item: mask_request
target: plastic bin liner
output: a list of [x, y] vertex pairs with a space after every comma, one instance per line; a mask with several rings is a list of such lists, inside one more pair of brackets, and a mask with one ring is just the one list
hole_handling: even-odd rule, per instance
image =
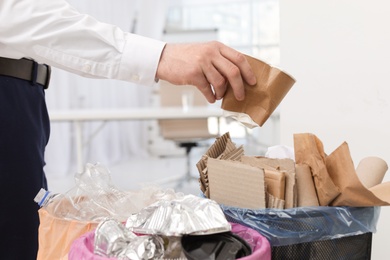
[[275, 246], [282, 246], [314, 241], [327, 240], [344, 237], [376, 232], [376, 226], [380, 212], [380, 207], [305, 207], [286, 209], [268, 209], [255, 210], [231, 207], [220, 205], [228, 221], [241, 224], [251, 228], [257, 231], [268, 239], [272, 247]]
[[[245, 257], [239, 259], [241, 260], [271, 260], [271, 247], [267, 239], [258, 232], [250, 228], [237, 223], [231, 223], [232, 227], [232, 232], [238, 235], [244, 239], [248, 242], [252, 249], [252, 254]], [[77, 260], [81, 259], [86, 260], [113, 260], [117, 258], [110, 258], [99, 256], [94, 253], [94, 238], [96, 232], [92, 231], [84, 234], [72, 242], [68, 257], [69, 260]]]
[[37, 258], [37, 260], [69, 259], [67, 257], [72, 242], [76, 239], [87, 232], [94, 230], [97, 226], [99, 222], [93, 222], [74, 220], [68, 220], [61, 218], [56, 217], [48, 213], [44, 207], [38, 210], [40, 220], [39, 233], [39, 248]]
[[232, 227], [232, 232], [236, 234], [245, 240], [251, 246], [252, 250], [252, 254], [248, 256], [240, 258], [240, 260], [270, 260], [271, 258], [271, 248], [270, 244], [267, 239], [258, 232], [255, 230], [237, 223], [231, 223]]
[[[108, 169], [99, 163], [92, 164], [87, 163], [84, 172], [75, 174], [75, 186], [64, 194], [58, 194], [44, 193], [42, 198], [36, 200], [43, 207], [38, 210], [40, 222], [39, 229], [39, 247], [37, 256], [37, 260], [49, 260], [66, 259], [72, 242], [83, 234], [96, 228], [100, 221], [108, 217], [115, 218], [124, 222], [130, 215], [138, 212], [143, 208], [163, 198], [171, 198], [179, 195], [171, 189], [167, 189], [163, 190], [157, 187], [149, 186], [140, 190], [130, 191], [124, 191], [119, 189], [112, 183], [110, 173]], [[48, 202], [41, 204], [44, 201]]]

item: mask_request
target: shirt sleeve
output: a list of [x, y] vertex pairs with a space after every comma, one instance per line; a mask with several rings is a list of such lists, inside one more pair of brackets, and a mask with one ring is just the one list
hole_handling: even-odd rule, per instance
[[161, 41], [126, 32], [114, 25], [101, 22], [90, 16], [79, 12], [63, 0], [0, 0], [0, 56], [15, 58], [27, 57], [85, 77], [115, 79], [133, 82], [144, 85], [151, 85], [154, 81], [159, 60], [165, 43]]

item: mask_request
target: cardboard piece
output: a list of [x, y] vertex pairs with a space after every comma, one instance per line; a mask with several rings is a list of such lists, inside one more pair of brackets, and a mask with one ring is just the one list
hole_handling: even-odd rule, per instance
[[307, 133], [301, 134], [294, 134], [294, 139], [295, 161], [298, 164], [304, 164], [309, 166], [314, 179], [315, 186], [320, 206], [328, 206], [340, 193], [339, 189], [330, 177], [327, 168], [325, 164], [325, 155], [322, 142], [318, 139], [315, 135]]
[[314, 184], [314, 182], [311, 171], [309, 166], [304, 164], [296, 164], [295, 168], [296, 172], [297, 186], [298, 207], [304, 207], [319, 206], [319, 204]]
[[251, 128], [263, 125], [274, 111], [291, 88], [295, 84], [295, 79], [281, 70], [262, 61], [249, 56], [245, 56], [254, 72], [257, 79], [257, 82], [255, 86], [251, 86], [245, 83], [245, 99], [242, 101], [238, 101], [234, 96], [231, 86], [228, 84], [227, 90], [223, 99], [221, 107], [225, 112], [225, 116], [231, 117], [236, 119], [248, 127]]
[[263, 169], [264, 173], [264, 178], [266, 190], [266, 206], [267, 208], [271, 208], [284, 209], [285, 205], [285, 191], [286, 187], [285, 182], [285, 173], [280, 171], [275, 170]]
[[210, 198], [209, 189], [208, 171], [207, 166], [208, 158], [214, 158], [234, 160], [240, 160], [240, 159], [244, 152], [242, 146], [237, 148], [236, 146], [231, 140], [229, 132], [228, 132], [223, 135], [217, 138], [213, 144], [206, 152], [202, 157], [200, 161], [196, 164], [200, 177], [199, 182], [200, 180], [200, 186], [201, 190], [206, 197]]
[[247, 165], [237, 161], [221, 160], [220, 159], [208, 158], [207, 163], [209, 183], [210, 199], [215, 200], [217, 203], [229, 206], [252, 209], [266, 208], [264, 182], [264, 171], [260, 168]]
[[[294, 140], [295, 154], [296, 160], [288, 159], [277, 159], [258, 156], [245, 156], [242, 146], [237, 148], [227, 133], [217, 139], [202, 158], [197, 165], [200, 175], [202, 190], [207, 197], [215, 200], [219, 203], [229, 206], [256, 209], [267, 207], [272, 208], [284, 208], [320, 206], [341, 206], [360, 207], [383, 206], [390, 205], [390, 182], [376, 184], [382, 181], [384, 175], [388, 168], [387, 164], [382, 159], [375, 157], [368, 157], [361, 161], [356, 171], [350, 154], [348, 146], [345, 142], [329, 155], [325, 154], [322, 143], [314, 134], [294, 134]], [[366, 177], [371, 176], [363, 184], [358, 175], [358, 171]], [[285, 189], [283, 189], [283, 175], [285, 183]]]
[[266, 196], [266, 206], [267, 208], [284, 209], [285, 207], [285, 200], [280, 199], [275, 197], [269, 193], [267, 191]]
[[270, 170], [274, 170], [281, 171], [285, 173], [285, 208], [292, 208], [297, 206], [297, 192], [296, 187], [295, 166], [295, 162], [290, 159], [279, 159], [269, 158], [258, 156], [244, 156], [240, 157], [242, 162], [253, 166]]
[[264, 170], [264, 176], [267, 189], [267, 192], [274, 197], [281, 200], [285, 200], [285, 174], [282, 172], [273, 170], [265, 169]]

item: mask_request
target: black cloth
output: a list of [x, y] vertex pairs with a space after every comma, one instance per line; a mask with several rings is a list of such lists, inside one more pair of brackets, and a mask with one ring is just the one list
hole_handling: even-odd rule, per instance
[[43, 169], [45, 164], [44, 157], [44, 150], [49, 138], [50, 130], [50, 124], [45, 101], [45, 93], [42, 85], [28, 81], [6, 76], [0, 76], [0, 208], [0, 259], [12, 260], [13, 259], [22, 260], [36, 259], [38, 247], [38, 229], [39, 225], [38, 206], [34, 201], [35, 196], [41, 188], [47, 189], [46, 177]]

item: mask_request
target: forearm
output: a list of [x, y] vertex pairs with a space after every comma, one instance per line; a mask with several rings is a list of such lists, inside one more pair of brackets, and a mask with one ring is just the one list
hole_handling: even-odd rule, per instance
[[2, 0], [0, 4], [0, 55], [13, 58], [29, 57], [41, 62], [87, 77], [102, 78], [110, 78], [135, 82], [140, 84], [149, 85], [153, 83], [161, 53], [165, 43], [125, 32], [113, 25], [102, 23], [90, 16], [80, 13], [63, 0], [21, 0], [17, 1], [11, 0]]

